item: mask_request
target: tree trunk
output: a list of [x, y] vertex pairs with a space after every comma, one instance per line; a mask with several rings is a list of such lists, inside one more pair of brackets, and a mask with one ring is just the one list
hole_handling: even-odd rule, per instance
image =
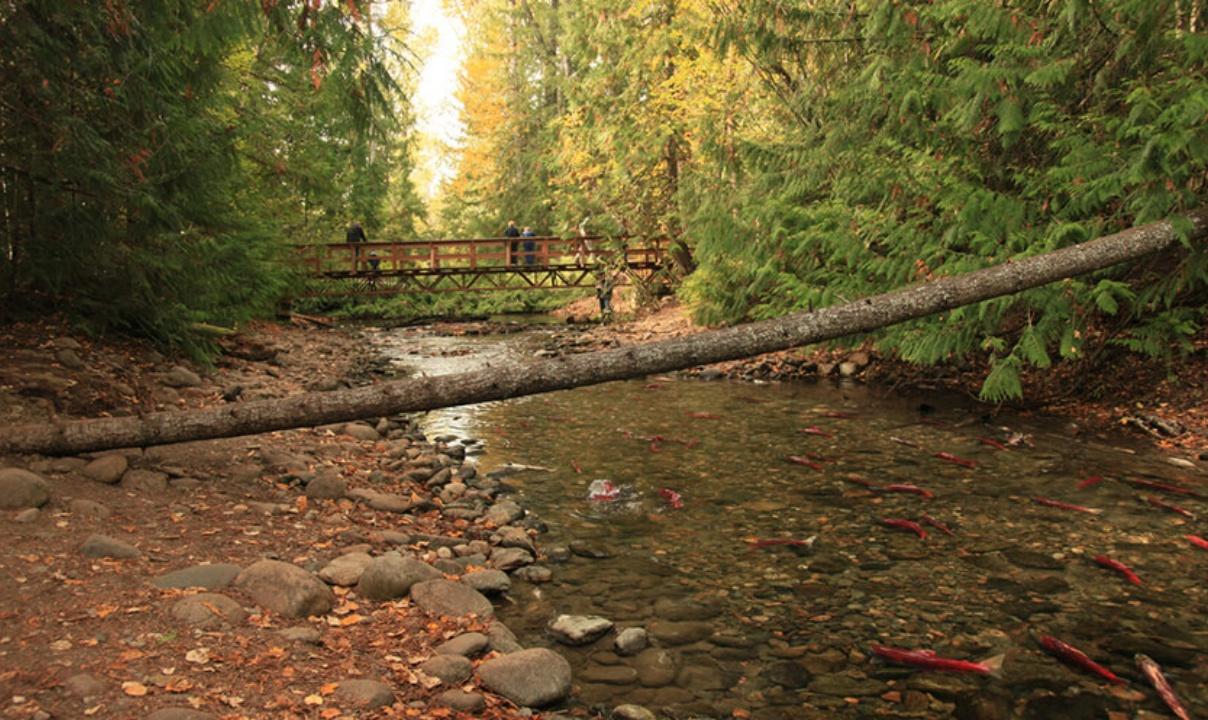
[[[1160, 221], [1049, 253], [926, 283], [832, 307], [666, 341], [539, 361], [521, 366], [506, 364], [460, 374], [404, 380], [336, 392], [308, 393], [284, 399], [238, 403], [189, 412], [162, 412], [141, 416], [105, 418], [12, 428], [0, 437], [0, 453], [29, 452], [64, 454], [251, 434], [489, 401], [600, 383], [752, 356], [868, 331], [1105, 268], [1177, 245], [1178, 233], [1169, 221]], [[1199, 241], [1208, 229], [1208, 208], [1191, 213], [1190, 240]]]

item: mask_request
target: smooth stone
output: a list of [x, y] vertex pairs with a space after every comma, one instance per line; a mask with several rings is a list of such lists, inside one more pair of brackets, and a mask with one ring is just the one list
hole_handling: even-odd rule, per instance
[[733, 681], [716, 661], [707, 657], [695, 657], [692, 662], [681, 668], [676, 680], [677, 685], [696, 692], [703, 691], [725, 690], [732, 686]]
[[81, 473], [86, 477], [97, 482], [108, 484], [117, 484], [128, 469], [128, 459], [122, 454], [106, 454], [94, 459], [81, 469]]
[[532, 566], [522, 567], [517, 569], [511, 574], [516, 578], [534, 584], [540, 584], [552, 581], [552, 572], [550, 569], [540, 565], [530, 565]]
[[376, 429], [366, 424], [353, 422], [345, 424], [341, 429], [341, 433], [352, 437], [361, 441], [371, 441], [375, 442], [381, 439], [381, 436]]
[[634, 627], [623, 629], [618, 635], [615, 640], [615, 646], [618, 654], [626, 656], [635, 655], [645, 649], [649, 643], [649, 639], [647, 631], [644, 628]]
[[488, 599], [476, 590], [458, 582], [442, 579], [434, 579], [417, 583], [410, 588], [410, 596], [419, 608], [432, 615], [461, 616], [473, 613], [479, 617], [488, 617], [493, 615], [493, 607]]
[[238, 565], [223, 563], [197, 565], [169, 572], [152, 579], [151, 584], [158, 588], [164, 589], [177, 588], [181, 589], [197, 587], [212, 590], [224, 588], [231, 584], [243, 569]]
[[471, 661], [462, 655], [452, 654], [438, 654], [421, 664], [418, 668], [425, 673], [438, 679], [446, 685], [456, 685], [466, 680], [471, 676], [473, 668]]
[[14, 516], [14, 522], [23, 524], [35, 522], [39, 518], [41, 513], [38, 508], [28, 508], [21, 511]]
[[444, 706], [459, 712], [474, 713], [485, 709], [486, 703], [482, 695], [457, 689], [452, 689], [439, 694], [434, 700], [438, 705]]
[[491, 594], [506, 593], [511, 587], [511, 581], [507, 574], [500, 570], [494, 569], [488, 569], [467, 573], [461, 577], [461, 582], [482, 593]]
[[629, 685], [635, 683], [638, 678], [638, 673], [634, 668], [624, 665], [590, 664], [577, 675], [577, 680], [583, 682], [614, 685]]
[[390, 552], [371, 560], [364, 569], [357, 585], [357, 594], [369, 600], [388, 600], [406, 596], [413, 586], [417, 583], [442, 577], [442, 573], [429, 565], [411, 557], [404, 557], [396, 552]]
[[524, 511], [518, 504], [510, 500], [504, 500], [492, 506], [484, 515], [484, 521], [496, 527], [502, 527], [518, 520], [523, 517]]
[[499, 546], [506, 548], [520, 548], [535, 554], [536, 550], [534, 545], [526, 530], [518, 527], [508, 526], [499, 529], [498, 534], [500, 539]]
[[433, 649], [436, 654], [449, 654], [467, 657], [474, 657], [485, 651], [491, 641], [484, 633], [470, 632], [456, 636]]
[[15, 509], [38, 508], [44, 505], [49, 501], [51, 488], [48, 482], [38, 475], [27, 470], [16, 468], [2, 468], [0, 472], [0, 509]]
[[[395, 494], [385, 493], [367, 489], [355, 489], [347, 492], [347, 497], [363, 502], [371, 508], [377, 510], [402, 514], [410, 512], [415, 507], [410, 498]], [[396, 544], [408, 544], [406, 542]]]
[[784, 661], [775, 663], [765, 668], [763, 675], [772, 683], [791, 690], [796, 690], [806, 687], [812, 678], [811, 673], [799, 662]]
[[599, 616], [581, 616], [564, 614], [558, 616], [548, 624], [547, 631], [559, 642], [569, 645], [584, 645], [593, 642], [609, 632], [614, 626], [614, 622]]
[[324, 614], [334, 606], [335, 596], [329, 587], [315, 575], [292, 564], [274, 560], [261, 560], [243, 570], [234, 581], [234, 585], [248, 593], [257, 604], [287, 617], [304, 617]]
[[317, 645], [321, 642], [321, 632], [312, 626], [296, 626], [279, 630], [276, 634], [289, 641]]
[[531, 564], [534, 560], [533, 556], [525, 550], [520, 548], [507, 548], [503, 549], [497, 548], [491, 553], [490, 562], [495, 568], [505, 572], [513, 570], [523, 566]]
[[332, 499], [337, 500], [345, 497], [347, 489], [345, 480], [337, 474], [331, 473], [324, 473], [315, 477], [306, 485], [305, 492], [306, 497], [310, 499]]
[[208, 713], [199, 711], [189, 708], [174, 707], [172, 708], [164, 708], [153, 712], [146, 717], [146, 720], [218, 720], [218, 716]]
[[477, 670], [477, 676], [484, 687], [523, 707], [542, 707], [559, 701], [570, 695], [572, 676], [570, 664], [560, 655], [543, 647], [519, 651], [497, 657], [482, 663]]
[[610, 558], [614, 555], [608, 548], [579, 541], [570, 542], [569, 549], [572, 554], [581, 557], [592, 559], [605, 559]]
[[112, 513], [111, 509], [101, 503], [85, 499], [77, 498], [72, 500], [67, 504], [67, 509], [74, 514], [101, 519], [108, 518]]
[[339, 682], [333, 696], [336, 703], [349, 705], [363, 709], [369, 709], [388, 706], [394, 703], [394, 693], [390, 686], [383, 682], [367, 679], [352, 679]]
[[655, 714], [648, 709], [642, 706], [633, 704], [624, 704], [615, 707], [610, 715], [611, 720], [656, 720]]
[[235, 601], [224, 595], [212, 593], [203, 593], [182, 598], [173, 605], [170, 612], [172, 617], [188, 625], [209, 629], [242, 623], [247, 617], [246, 611]]
[[161, 472], [142, 469], [130, 469], [122, 476], [121, 483], [122, 488], [134, 492], [153, 494], [164, 493], [168, 488], [168, 474]]
[[654, 611], [656, 616], [661, 619], [673, 621], [699, 621], [712, 619], [720, 613], [720, 609], [714, 605], [692, 602], [678, 601], [666, 598], [659, 598], [654, 605]]
[[80, 673], [67, 678], [64, 682], [64, 688], [71, 694], [84, 699], [95, 697], [101, 695], [106, 689], [106, 684], [101, 680], [95, 676], [87, 673]]
[[649, 648], [636, 655], [633, 661], [633, 667], [639, 672], [639, 682], [645, 687], [659, 687], [670, 685], [674, 680], [680, 669], [680, 662], [677, 656], [666, 650], [659, 648]]
[[88, 537], [80, 550], [86, 557], [99, 558], [133, 559], [141, 556], [141, 552], [132, 545], [108, 536], [96, 534]]
[[491, 650], [506, 654], [520, 651], [524, 649], [519, 643], [514, 633], [504, 623], [495, 620], [489, 627], [487, 631]]
[[842, 674], [828, 674], [815, 677], [808, 686], [809, 692], [840, 697], [860, 697], [878, 695], [886, 691], [888, 687], [885, 683], [875, 679], [867, 678], [855, 678]]
[[318, 573], [319, 577], [330, 584], [343, 587], [349, 587], [357, 585], [365, 569], [372, 561], [372, 557], [367, 552], [350, 552], [336, 558], [324, 566]]
[[164, 377], [163, 382], [170, 387], [180, 388], [181, 387], [194, 387], [202, 385], [202, 380], [198, 374], [187, 368], [178, 365], [173, 367]]
[[708, 638], [713, 634], [713, 628], [709, 623], [689, 621], [683, 622], [677, 622], [661, 620], [657, 620], [650, 624], [649, 633], [662, 644], [671, 646], [691, 644]]

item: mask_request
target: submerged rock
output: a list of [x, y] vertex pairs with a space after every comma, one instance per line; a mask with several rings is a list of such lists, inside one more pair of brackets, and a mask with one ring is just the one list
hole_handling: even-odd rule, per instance
[[559, 642], [569, 645], [584, 645], [593, 642], [607, 633], [613, 628], [613, 622], [603, 617], [595, 616], [560, 615], [547, 625], [548, 632]]

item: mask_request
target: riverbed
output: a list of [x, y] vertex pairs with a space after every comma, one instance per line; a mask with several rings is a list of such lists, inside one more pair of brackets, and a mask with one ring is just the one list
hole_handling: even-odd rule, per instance
[[[554, 578], [549, 584], [516, 583], [499, 615], [529, 645], [554, 645], [575, 668], [578, 704], [606, 708], [632, 702], [672, 717], [1101, 717], [1163, 707], [1135, 669], [1133, 655], [1141, 651], [1159, 661], [1191, 711], [1208, 709], [1207, 554], [1184, 537], [1208, 533], [1203, 521], [1208, 485], [1200, 469], [1174, 466], [1162, 455], [1116, 438], [1079, 438], [1066, 422], [1034, 417], [981, 417], [982, 409], [950, 398], [897, 396], [853, 383], [775, 384], [708, 382], [661, 376], [428, 413], [423, 421], [429, 434], [475, 438], [480, 472], [514, 463], [539, 468], [507, 476], [519, 502], [549, 527], [538, 539]], [[433, 336], [414, 329], [380, 334], [376, 343], [402, 374], [441, 374], [508, 362], [523, 363], [535, 353], [574, 345], [575, 331], [554, 327], [508, 336]], [[615, 632], [581, 648], [554, 643], [545, 628], [559, 614], [595, 615], [649, 632], [650, 648], [629, 656], [616, 652]], [[1004, 656], [1001, 675], [944, 674], [885, 664], [870, 653], [873, 644], [918, 649], [967, 660]], [[1078, 647], [1131, 682], [1114, 689], [1044, 653], [1035, 640], [1050, 634]], [[589, 500], [589, 485], [604, 479], [621, 491], [613, 501]], [[1092, 558], [1116, 560], [1137, 573], [1139, 585]]]

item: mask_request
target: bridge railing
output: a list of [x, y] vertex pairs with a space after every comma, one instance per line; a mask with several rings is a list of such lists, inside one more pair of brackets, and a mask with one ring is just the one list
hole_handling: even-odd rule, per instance
[[615, 262], [617, 253], [623, 252], [625, 264], [631, 267], [651, 268], [661, 265], [666, 243], [661, 239], [643, 239], [640, 243], [626, 238], [611, 238], [596, 236], [565, 238], [547, 236], [523, 238], [487, 238], [400, 242], [331, 243], [295, 246], [298, 261], [310, 275], [336, 277], [370, 273], [389, 274], [436, 274], [452, 272], [512, 272], [553, 268], [588, 267]]

